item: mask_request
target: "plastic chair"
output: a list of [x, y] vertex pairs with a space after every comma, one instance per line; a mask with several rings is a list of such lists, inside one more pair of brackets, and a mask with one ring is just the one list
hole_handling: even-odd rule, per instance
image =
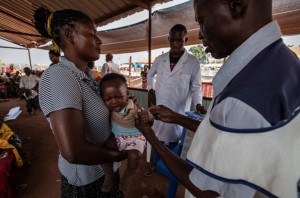
[[[167, 198], [175, 198], [176, 196], [177, 188], [179, 183], [177, 179], [168, 169], [162, 160], [159, 160], [156, 164], [156, 171], [168, 177], [169, 179], [169, 186], [167, 194]], [[173, 152], [179, 156], [181, 156], [182, 149], [184, 146], [185, 139], [186, 135], [186, 128], [183, 128], [183, 131], [181, 139], [174, 149], [172, 149]], [[185, 114], [189, 117], [198, 120], [203, 120], [205, 115], [201, 114], [197, 114], [193, 112], [186, 112]]]

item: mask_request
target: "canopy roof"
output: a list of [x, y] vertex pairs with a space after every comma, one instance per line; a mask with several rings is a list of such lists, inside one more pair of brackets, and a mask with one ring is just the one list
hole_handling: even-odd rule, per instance
[[[51, 11], [67, 8], [78, 9], [87, 14], [94, 19], [98, 26], [104, 25], [108, 23], [142, 10], [148, 6], [143, 0], [91, 0], [87, 1], [67, 0], [62, 1], [58, 0], [13, 0], [0, 0], [0, 36], [17, 44], [27, 47], [35, 47], [43, 44], [50, 40], [40, 38], [39, 33], [35, 30], [32, 20], [33, 11], [40, 6], [47, 7]], [[187, 27], [189, 40], [187, 44], [195, 44], [199, 43], [198, 36], [199, 29], [197, 24], [194, 20], [194, 15], [192, 1], [189, 1], [180, 5], [157, 11], [152, 14], [152, 49], [168, 47], [168, 41], [167, 39], [170, 28], [177, 23], [182, 23]], [[132, 52], [145, 51], [148, 49], [148, 20], [127, 27], [98, 32], [103, 42], [102, 49], [102, 53], [108, 53], [110, 52], [115, 54]], [[291, 35], [300, 34], [300, 0], [273, 0], [273, 18], [279, 22], [283, 35]], [[165, 2], [169, 0], [150, 0], [152, 5], [159, 2]]]
[[50, 40], [42, 39], [39, 33], [35, 30], [33, 22], [33, 14], [36, 9], [41, 6], [48, 8], [52, 12], [59, 10], [66, 9], [66, 8], [79, 10], [89, 15], [95, 22], [99, 26], [105, 25], [116, 20], [123, 18], [148, 8], [148, 2], [152, 5], [169, 1], [171, 0], [0, 0], [0, 37], [19, 45], [26, 47], [35, 47], [45, 43]]
[[[198, 44], [200, 43], [198, 36], [199, 29], [198, 25], [195, 21], [195, 17], [193, 9], [192, 1], [191, 1], [162, 10], [157, 11], [152, 14], [152, 49], [155, 49], [169, 46], [168, 41], [168, 34], [171, 27], [178, 23], [184, 24], [188, 30], [188, 40], [187, 45]], [[145, 21], [137, 24], [122, 28], [100, 32], [100, 36], [103, 42], [102, 49], [102, 53], [110, 52], [115, 54], [128, 52], [147, 51], [147, 38], [148, 20]], [[291, 35], [300, 34], [300, 0], [273, 0], [273, 18], [278, 21], [283, 35]]]

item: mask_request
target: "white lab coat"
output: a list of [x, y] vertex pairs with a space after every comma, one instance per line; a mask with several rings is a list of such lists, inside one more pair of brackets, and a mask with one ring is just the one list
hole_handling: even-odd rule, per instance
[[[185, 49], [184, 53], [172, 71], [171, 72], [170, 65], [169, 52], [159, 56], [155, 60], [152, 66], [147, 75], [148, 85], [149, 90], [153, 88], [153, 79], [156, 74], [156, 105], [164, 105], [176, 112], [183, 114], [187, 111], [190, 111], [191, 106], [191, 102], [193, 102], [193, 105], [202, 104], [201, 83], [201, 73], [200, 64], [197, 58], [189, 53]], [[177, 142], [181, 137], [182, 131], [182, 127], [174, 124], [164, 123], [155, 120], [153, 128], [159, 140], [166, 143], [171, 142]]]

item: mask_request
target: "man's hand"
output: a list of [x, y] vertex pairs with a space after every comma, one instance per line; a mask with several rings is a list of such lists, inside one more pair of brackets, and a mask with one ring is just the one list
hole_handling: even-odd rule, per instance
[[155, 90], [151, 89], [148, 91], [148, 98], [150, 102], [152, 105], [156, 105], [156, 95]]
[[148, 111], [140, 109], [138, 109], [137, 112], [137, 116], [138, 116], [135, 121], [135, 125], [138, 130], [144, 135], [147, 140], [150, 140], [156, 138], [156, 134], [155, 136], [154, 132], [151, 127], [151, 123], [149, 122], [146, 114], [148, 114]]
[[142, 123], [147, 123], [147, 124], [152, 122], [153, 118], [152, 114], [148, 111], [144, 110], [143, 110], [139, 112], [139, 117]]
[[25, 96], [27, 97], [31, 96], [31, 90], [29, 89], [25, 89]]
[[207, 109], [202, 105], [201, 104], [197, 104], [196, 107], [197, 113], [204, 114], [208, 113], [207, 112]]
[[166, 123], [173, 123], [173, 115], [176, 114], [176, 113], [167, 107], [162, 105], [157, 105], [159, 106], [154, 106], [149, 108], [149, 110], [156, 120], [159, 120]]

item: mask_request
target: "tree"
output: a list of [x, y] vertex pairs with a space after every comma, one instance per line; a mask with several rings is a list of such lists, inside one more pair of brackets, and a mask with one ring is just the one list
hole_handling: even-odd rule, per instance
[[194, 46], [189, 49], [189, 53], [190, 52], [198, 58], [201, 63], [206, 63], [207, 58], [207, 54], [205, 52], [203, 45], [196, 45], [198, 46]]

